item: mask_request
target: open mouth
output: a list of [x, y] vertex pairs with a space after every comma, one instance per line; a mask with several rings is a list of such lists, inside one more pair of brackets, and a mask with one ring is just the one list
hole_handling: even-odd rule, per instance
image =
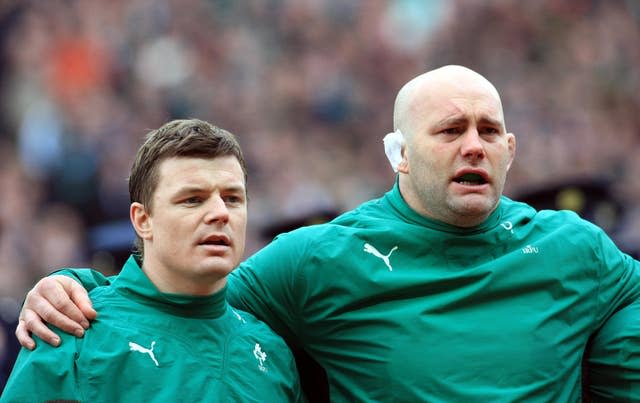
[[458, 177], [454, 178], [454, 181], [460, 184], [465, 185], [473, 186], [482, 185], [487, 183], [487, 181], [482, 175], [473, 173], [467, 173]]
[[211, 241], [206, 241], [201, 244], [206, 245], [217, 245], [228, 246], [228, 243], [222, 240], [213, 241], [213, 240]]
[[223, 237], [213, 236], [215, 237], [210, 237], [201, 242], [200, 241], [200, 245], [210, 245], [225, 246], [229, 246], [230, 242], [228, 238], [224, 237]]

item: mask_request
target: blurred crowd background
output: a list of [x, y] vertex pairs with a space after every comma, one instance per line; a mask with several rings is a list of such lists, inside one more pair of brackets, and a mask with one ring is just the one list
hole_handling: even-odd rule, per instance
[[134, 153], [146, 132], [173, 118], [198, 117], [237, 134], [249, 164], [250, 221], [247, 254], [256, 251], [281, 229], [328, 218], [388, 190], [395, 179], [383, 152], [382, 137], [392, 129], [392, 105], [401, 84], [424, 71], [446, 64], [463, 64], [485, 75], [501, 91], [508, 130], [517, 134], [517, 157], [509, 178], [505, 194], [543, 207], [570, 208], [605, 228], [624, 251], [637, 256], [640, 249], [640, 53], [640, 2], [630, 0], [249, 0], [3, 0], [0, 5], [0, 315], [11, 331], [0, 335], [0, 352], [6, 367], [14, 344], [11, 327], [23, 296], [38, 278], [61, 266], [93, 266], [109, 274], [117, 271], [134, 235], [129, 227], [127, 177]]

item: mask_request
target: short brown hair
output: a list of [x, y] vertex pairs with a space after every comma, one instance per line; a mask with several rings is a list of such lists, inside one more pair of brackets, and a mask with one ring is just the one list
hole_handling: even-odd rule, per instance
[[[235, 156], [239, 162], [244, 174], [245, 184], [247, 180], [246, 164], [239, 144], [233, 134], [209, 123], [198, 119], [182, 119], [168, 122], [159, 128], [151, 131], [146, 135], [145, 140], [138, 150], [130, 172], [129, 183], [130, 202], [138, 202], [144, 205], [147, 212], [152, 212], [152, 198], [159, 181], [159, 164], [167, 158], [178, 157], [214, 158], [224, 156]], [[140, 256], [144, 255], [142, 240], [137, 237], [135, 246]]]

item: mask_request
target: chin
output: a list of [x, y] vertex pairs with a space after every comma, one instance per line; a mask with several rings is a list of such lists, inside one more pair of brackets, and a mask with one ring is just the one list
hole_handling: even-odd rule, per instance
[[199, 271], [202, 273], [224, 275], [226, 275], [233, 271], [237, 265], [229, 259], [222, 258], [216, 257], [207, 258], [207, 259], [199, 264], [198, 263]]
[[470, 197], [466, 197], [454, 204], [454, 211], [456, 211], [460, 214], [466, 216], [470, 216], [485, 217], [491, 214], [497, 204], [497, 200], [486, 196], [476, 195], [471, 195]]

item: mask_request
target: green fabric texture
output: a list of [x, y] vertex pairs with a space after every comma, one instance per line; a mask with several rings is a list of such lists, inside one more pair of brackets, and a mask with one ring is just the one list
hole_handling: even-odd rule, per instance
[[145, 275], [134, 258], [130, 257], [119, 275], [113, 279], [110, 287], [98, 286], [97, 282], [110, 283], [104, 278], [83, 270], [80, 277], [93, 282], [90, 296], [99, 315], [83, 338], [76, 338], [55, 329], [62, 339], [60, 348], [54, 348], [39, 340], [35, 351], [22, 350], [1, 398], [1, 402], [24, 402], [54, 400], [76, 400], [86, 402], [167, 402], [172, 401], [209, 402], [282, 402], [303, 401], [293, 357], [282, 339], [248, 313], [231, 308], [225, 300], [226, 288], [207, 298], [160, 293]]
[[590, 358], [591, 363], [588, 373], [589, 382], [595, 385], [592, 391], [592, 402], [604, 402], [615, 403], [640, 401], [640, 342], [640, 299], [619, 311], [599, 330], [592, 343]]
[[[229, 303], [251, 312], [292, 343], [302, 347], [327, 370], [332, 402], [574, 402], [582, 400], [582, 358], [589, 340], [608, 319], [640, 297], [640, 263], [620, 251], [602, 230], [571, 212], [537, 211], [527, 205], [502, 197], [498, 207], [482, 225], [464, 230], [422, 217], [407, 206], [396, 186], [380, 199], [372, 200], [326, 224], [302, 228], [280, 236], [233, 272], [229, 280]], [[636, 334], [626, 349], [636, 352], [630, 360], [618, 355], [614, 335], [622, 329], [637, 330], [638, 315], [627, 320], [609, 321], [592, 343], [602, 372], [593, 375], [589, 385], [595, 396], [613, 395], [624, 401], [640, 401], [638, 382], [640, 342]], [[626, 379], [612, 384], [605, 374]]]

